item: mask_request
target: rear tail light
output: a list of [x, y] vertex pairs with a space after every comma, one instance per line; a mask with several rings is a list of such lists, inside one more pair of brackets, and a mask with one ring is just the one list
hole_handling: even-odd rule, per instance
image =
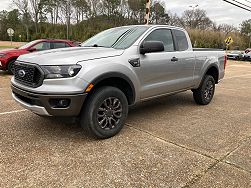
[[227, 55], [225, 53], [224, 60], [224, 71], [226, 69], [227, 61]]

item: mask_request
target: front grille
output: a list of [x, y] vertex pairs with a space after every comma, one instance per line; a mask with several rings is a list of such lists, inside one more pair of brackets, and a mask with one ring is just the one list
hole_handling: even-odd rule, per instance
[[41, 86], [44, 78], [42, 70], [36, 65], [23, 63], [16, 62], [14, 67], [15, 71], [15, 75], [14, 73], [15, 79], [16, 81], [24, 85], [32, 87], [37, 87]]

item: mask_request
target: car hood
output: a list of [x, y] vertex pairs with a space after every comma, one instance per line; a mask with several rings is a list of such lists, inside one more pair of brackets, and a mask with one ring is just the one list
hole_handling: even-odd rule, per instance
[[18, 49], [13, 49], [15, 48], [11, 49], [6, 49], [0, 50], [0, 53], [6, 54], [9, 53], [18, 53], [21, 51]]
[[41, 52], [37, 52], [25, 55], [19, 56], [18, 61], [26, 62], [31, 63], [42, 65], [58, 65], [75, 64], [84, 61], [110, 57], [119, 56], [123, 54], [124, 50], [120, 50], [111, 48], [91, 47], [71, 47], [73, 48], [68, 48], [52, 50], [45, 51]]
[[242, 54], [232, 53], [227, 54], [229, 55], [236, 56], [240, 55]]

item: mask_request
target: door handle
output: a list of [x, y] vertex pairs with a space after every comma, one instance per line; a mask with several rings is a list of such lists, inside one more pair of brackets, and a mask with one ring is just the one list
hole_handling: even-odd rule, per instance
[[174, 57], [170, 60], [173, 62], [177, 62], [179, 59], [175, 57]]

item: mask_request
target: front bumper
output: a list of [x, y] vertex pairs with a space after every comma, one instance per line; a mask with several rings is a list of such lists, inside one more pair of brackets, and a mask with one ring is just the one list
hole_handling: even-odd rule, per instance
[[245, 60], [250, 61], [251, 59], [251, 57], [247, 56], [244, 56], [243, 60]]
[[[44, 116], [64, 116], [71, 117], [78, 116], [80, 113], [85, 100], [87, 96], [87, 94], [55, 95], [34, 93], [23, 90], [13, 85], [11, 86], [12, 90], [12, 95], [13, 97], [20, 105], [36, 114], [38, 114]], [[55, 107], [55, 101], [61, 100], [62, 99], [69, 101], [69, 104], [65, 107]]]
[[228, 59], [232, 59], [235, 60], [240, 58], [237, 56], [227, 56]]
[[6, 70], [6, 60], [2, 58], [0, 58], [0, 70]]

